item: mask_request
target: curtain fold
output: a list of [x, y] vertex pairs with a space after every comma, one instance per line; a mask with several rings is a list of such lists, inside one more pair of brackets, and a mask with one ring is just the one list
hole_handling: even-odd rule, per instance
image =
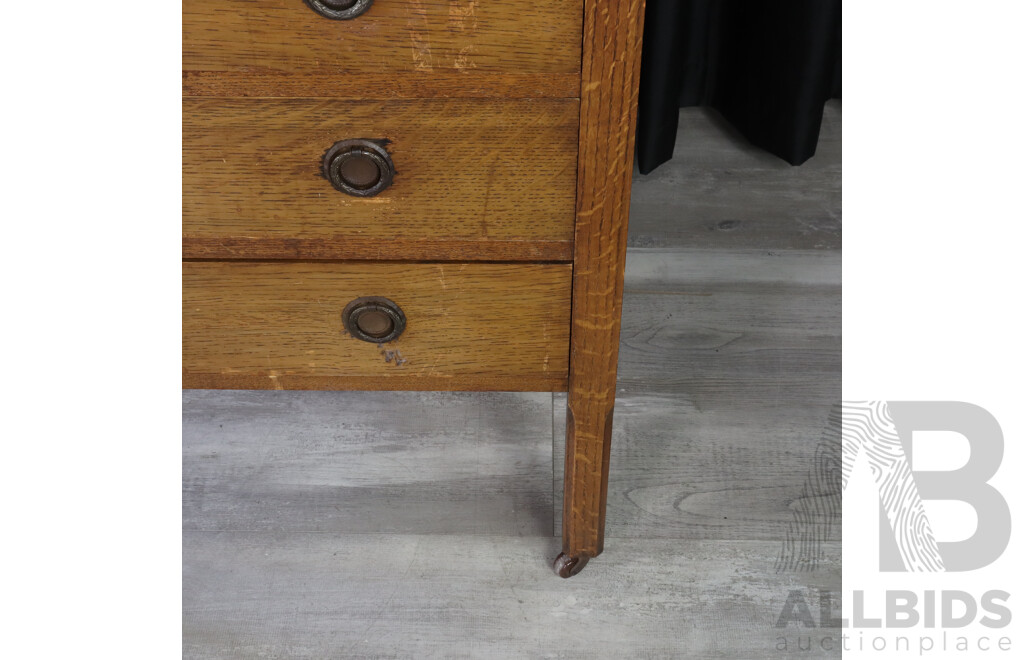
[[640, 172], [646, 174], [672, 157], [680, 107], [703, 105], [714, 107], [752, 143], [797, 166], [814, 155], [825, 101], [841, 94], [841, 0], [647, 0], [637, 126], [637, 154]]

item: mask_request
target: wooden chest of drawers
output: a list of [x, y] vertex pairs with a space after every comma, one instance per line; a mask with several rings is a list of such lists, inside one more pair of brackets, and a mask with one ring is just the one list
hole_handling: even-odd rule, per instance
[[602, 550], [643, 9], [643, 0], [185, 0], [183, 8], [183, 379], [185, 388], [569, 391], [563, 551], [555, 561], [556, 572], [568, 578]]

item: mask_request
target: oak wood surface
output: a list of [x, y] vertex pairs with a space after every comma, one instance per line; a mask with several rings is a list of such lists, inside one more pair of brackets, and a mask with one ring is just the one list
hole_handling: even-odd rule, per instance
[[417, 70], [397, 75], [391, 72], [382, 73], [334, 74], [312, 73], [295, 74], [271, 72], [254, 73], [230, 71], [184, 71], [182, 75], [183, 96], [308, 98], [315, 97], [365, 99], [414, 98], [574, 98], [579, 96], [579, 73], [549, 74], [510, 72], [475, 75], [458, 72], [427, 70]]
[[359, 79], [352, 74], [392, 74], [427, 71], [456, 72], [468, 77], [496, 72], [565, 74], [579, 72], [579, 49], [583, 0], [382, 0], [374, 3], [367, 13], [350, 20], [331, 20], [317, 15], [301, 0], [185, 0], [183, 7], [183, 69], [187, 71], [221, 71], [344, 74], [357, 90]]
[[[187, 98], [183, 100], [183, 224], [185, 257], [230, 258], [377, 258], [423, 260], [440, 258], [436, 241], [462, 241], [463, 250], [445, 258], [536, 259], [567, 259], [573, 236], [579, 105], [576, 100], [461, 100], [457, 99], [362, 101], [291, 99], [227, 99]], [[357, 198], [335, 190], [322, 175], [322, 155], [334, 142], [351, 138], [386, 140], [397, 172], [392, 186], [373, 198]], [[264, 254], [260, 241], [268, 240]]]
[[[568, 356], [570, 265], [335, 263], [301, 262], [184, 262], [183, 267], [183, 375], [184, 387], [290, 389], [469, 389], [555, 389], [566, 380]], [[363, 296], [383, 296], [395, 302], [408, 318], [405, 332], [391, 343], [377, 345], [345, 335], [340, 314], [347, 303]]]
[[311, 238], [243, 237], [217, 237], [193, 236], [182, 238], [182, 253], [188, 259], [258, 259], [335, 260], [368, 260], [372, 261], [406, 259], [425, 261], [486, 261], [571, 262], [573, 254], [572, 241], [531, 241], [424, 239], [390, 238], [386, 240], [346, 236], [331, 240]]
[[563, 374], [509, 374], [442, 376], [410, 376], [399, 374], [384, 379], [378, 376], [350, 375], [330, 376], [282, 373], [270, 374], [263, 372], [241, 374], [233, 373], [207, 373], [183, 372], [183, 389], [226, 390], [362, 391], [491, 392], [565, 392], [567, 388], [567, 376]]
[[609, 1], [587, 0], [585, 8], [582, 71], [571, 347], [568, 402], [563, 523], [563, 554], [588, 559], [602, 552], [623, 283], [643, 21], [644, 0]]

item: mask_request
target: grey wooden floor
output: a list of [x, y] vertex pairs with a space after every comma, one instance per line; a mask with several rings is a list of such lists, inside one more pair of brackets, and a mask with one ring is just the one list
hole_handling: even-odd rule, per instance
[[716, 658], [839, 657], [839, 645], [824, 640], [839, 631], [774, 626], [791, 591], [799, 591], [816, 613], [820, 590], [840, 591], [839, 503], [834, 478], [835, 424], [830, 412], [840, 397], [840, 251], [841, 105], [829, 103], [817, 156], [799, 169], [752, 149], [706, 110], [684, 109], [675, 160], [634, 184], [605, 553], [570, 581], [554, 577], [548, 562], [557, 553], [565, 396], [536, 393], [185, 392], [183, 396], [183, 646], [189, 658], [666, 657]]

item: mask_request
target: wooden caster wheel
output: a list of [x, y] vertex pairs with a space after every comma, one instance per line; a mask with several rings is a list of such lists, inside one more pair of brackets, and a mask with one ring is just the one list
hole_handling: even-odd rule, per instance
[[587, 556], [575, 557], [569, 556], [564, 553], [560, 553], [554, 561], [553, 567], [556, 573], [563, 578], [568, 578], [577, 574], [583, 569], [589, 560]]

